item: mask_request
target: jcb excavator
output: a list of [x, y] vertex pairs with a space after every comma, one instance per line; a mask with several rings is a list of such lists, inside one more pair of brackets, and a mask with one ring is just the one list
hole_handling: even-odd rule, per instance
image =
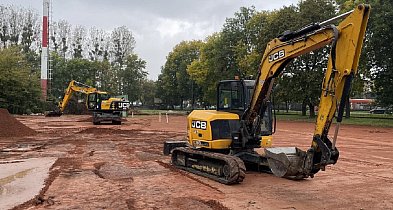
[[[186, 143], [168, 141], [164, 143], [164, 153], [171, 153], [172, 164], [179, 168], [227, 184], [241, 183], [245, 177], [246, 165], [256, 166], [260, 170], [270, 172], [279, 177], [294, 179], [312, 178], [319, 170], [324, 170], [327, 165], [337, 163], [339, 152], [335, 145], [340, 124], [342, 120], [345, 100], [349, 93], [351, 81], [357, 72], [358, 64], [370, 10], [370, 5], [359, 5], [354, 10], [320, 23], [313, 24], [296, 31], [286, 32], [268, 43], [260, 65], [258, 75], [255, 81], [239, 80], [220, 81], [217, 88], [217, 110], [194, 110], [189, 114], [187, 127], [188, 135], [188, 142]], [[318, 114], [311, 146], [306, 152], [296, 147], [278, 147], [264, 148], [263, 154], [259, 154], [254, 150], [261, 147], [261, 139], [273, 133], [272, 127], [271, 106], [269, 101], [274, 81], [283, 71], [286, 65], [293, 59], [301, 55], [331, 44], [328, 64], [323, 81]], [[333, 138], [327, 136], [334, 117], [337, 123]], [[342, 19], [337, 26], [332, 24]]]
[[127, 111], [130, 106], [130, 102], [126, 100], [119, 98], [112, 98], [107, 92], [99, 91], [95, 88], [85, 84], [72, 80], [69, 84], [64, 96], [62, 100], [58, 104], [57, 110], [46, 113], [46, 116], [50, 117], [53, 116], [61, 116], [63, 113], [74, 92], [79, 92], [87, 95], [86, 105], [89, 111], [93, 111], [93, 124], [97, 125], [104, 121], [110, 121], [114, 124], [121, 124], [121, 115], [123, 111]]

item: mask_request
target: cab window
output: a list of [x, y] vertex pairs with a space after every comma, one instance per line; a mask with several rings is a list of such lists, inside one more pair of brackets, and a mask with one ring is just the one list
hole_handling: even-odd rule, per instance
[[110, 95], [108, 94], [100, 94], [100, 99], [103, 100], [108, 100], [110, 97]]
[[219, 87], [219, 97], [218, 95], [219, 104], [218, 102], [219, 110], [224, 109], [238, 109], [242, 110], [244, 109], [243, 96], [243, 90], [241, 84], [238, 82], [229, 82], [225, 83], [221, 83]]

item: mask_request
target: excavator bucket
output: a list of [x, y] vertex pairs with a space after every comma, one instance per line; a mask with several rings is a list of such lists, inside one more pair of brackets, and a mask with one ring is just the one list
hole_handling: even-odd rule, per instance
[[47, 111], [49, 112], [45, 112], [45, 117], [59, 117], [63, 114], [62, 113], [61, 111]]
[[274, 175], [281, 177], [293, 179], [301, 179], [309, 177], [305, 171], [305, 165], [306, 161], [307, 153], [295, 147], [279, 147], [277, 148], [265, 148], [265, 156], [268, 161], [269, 167]]

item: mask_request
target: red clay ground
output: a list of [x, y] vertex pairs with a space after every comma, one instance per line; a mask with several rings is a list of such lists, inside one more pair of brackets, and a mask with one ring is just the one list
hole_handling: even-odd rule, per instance
[[[39, 199], [18, 207], [15, 209], [42, 209], [46, 208], [61, 209], [230, 209], [393, 209], [393, 129], [343, 125], [339, 137], [337, 146], [340, 150], [340, 159], [336, 165], [328, 167], [326, 171], [317, 173], [315, 178], [301, 181], [293, 181], [255, 172], [248, 172], [242, 184], [231, 186], [222, 185], [213, 181], [171, 168], [168, 157], [162, 155], [163, 142], [168, 139], [183, 139], [186, 134], [186, 118], [182, 116], [170, 116], [169, 124], [158, 122], [158, 116], [149, 116], [130, 118], [121, 125], [103, 125], [95, 126], [88, 122], [83, 122], [90, 116], [72, 116], [66, 115], [59, 118], [47, 118], [38, 116], [18, 117], [20, 121], [37, 132], [37, 135], [21, 137], [0, 137], [0, 149], [24, 145], [35, 145], [37, 149], [23, 152], [0, 152], [0, 160], [8, 160], [35, 157], [58, 157], [58, 160], [52, 168], [50, 177], [47, 181], [47, 186], [42, 191]], [[313, 124], [297, 122], [278, 122], [278, 128], [273, 141], [274, 146], [299, 146], [304, 149], [311, 143]]]

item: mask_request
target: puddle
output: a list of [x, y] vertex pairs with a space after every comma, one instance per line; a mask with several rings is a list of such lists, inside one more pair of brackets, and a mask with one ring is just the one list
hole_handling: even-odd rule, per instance
[[46, 158], [36, 158], [26, 159], [11, 161], [5, 161], [1, 162], [0, 167], [1, 167], [0, 174], [0, 209], [9, 209], [13, 207], [21, 204], [34, 198], [41, 190], [44, 186], [44, 181], [49, 175], [49, 171], [50, 167], [54, 164], [57, 158], [48, 157]]
[[21, 171], [17, 173], [4, 178], [1, 178], [0, 181], [0, 186], [3, 186], [12, 182], [16, 179], [18, 178], [22, 178], [26, 176], [31, 170], [34, 170], [32, 169], [28, 169]]
[[26, 152], [34, 150], [38, 150], [44, 147], [46, 145], [42, 144], [18, 144], [10, 147], [5, 148], [1, 150], [0, 151], [3, 152]]

